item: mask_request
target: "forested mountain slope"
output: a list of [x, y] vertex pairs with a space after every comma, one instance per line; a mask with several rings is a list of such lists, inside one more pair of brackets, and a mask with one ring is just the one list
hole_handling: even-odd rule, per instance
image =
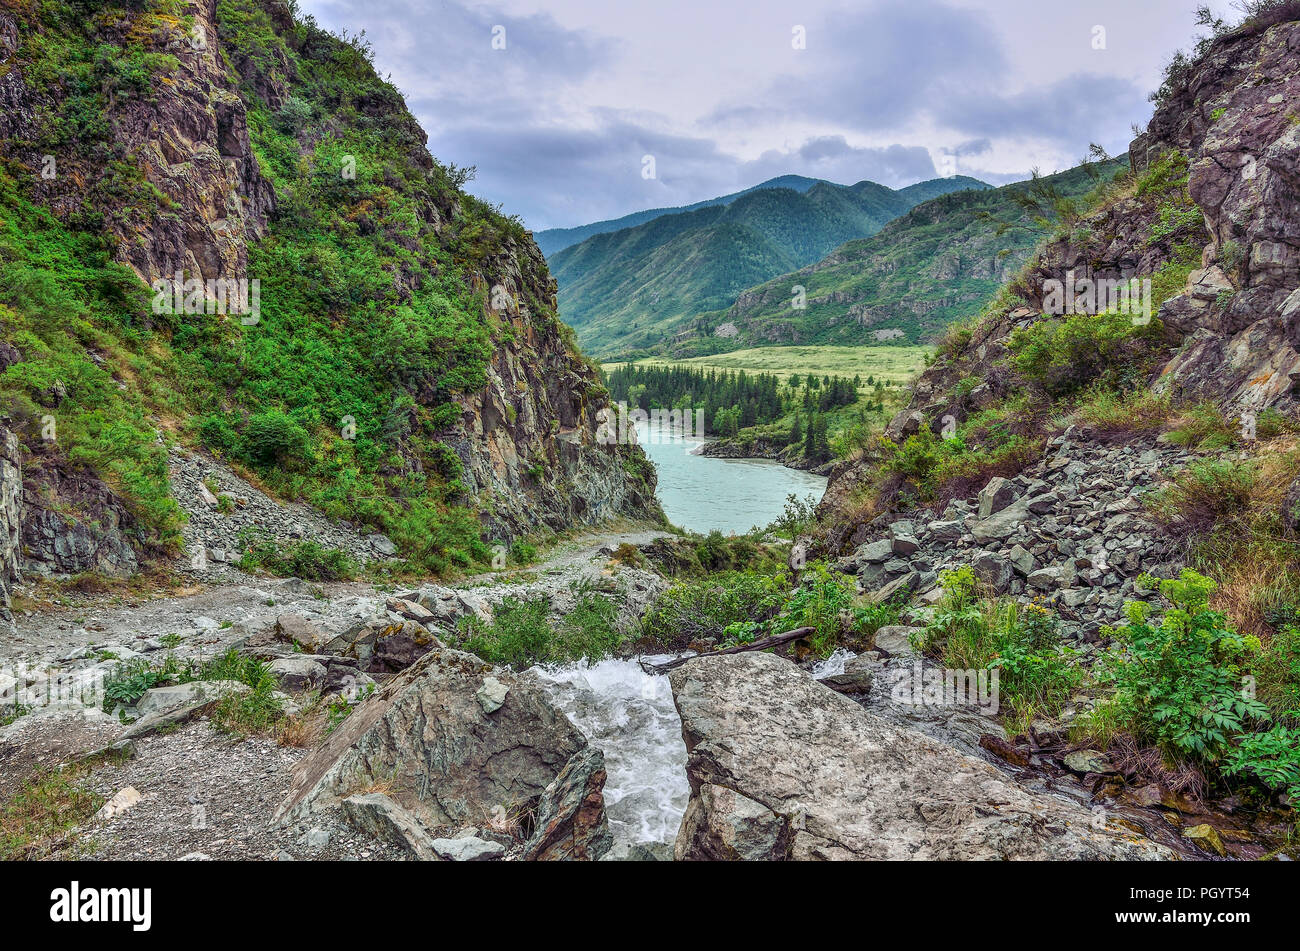
[[797, 175], [783, 175], [766, 181], [747, 189], [683, 206], [649, 209], [622, 216], [616, 219], [603, 220], [573, 227], [545, 229], [534, 233], [534, 238], [539, 247], [548, 258], [568, 247], [578, 244], [594, 235], [608, 233], [636, 226], [666, 215], [688, 212], [711, 206], [725, 205], [744, 195], [763, 189], [788, 188], [802, 193], [824, 181]]
[[[699, 340], [679, 341], [678, 347], [737, 346], [834, 343], [926, 342], [950, 323], [978, 312], [1003, 282], [1015, 274], [1043, 236], [1024, 209], [1012, 199], [1026, 190], [1025, 182], [994, 189], [965, 191], [932, 198], [888, 224], [877, 235], [845, 243], [816, 263], [744, 291], [727, 311], [702, 320], [696, 328]], [[1122, 163], [1118, 160], [1043, 177], [1044, 183], [1066, 197], [1082, 196], [1096, 185], [1099, 176], [1112, 176]], [[804, 307], [795, 308], [795, 294], [801, 287]]]
[[764, 189], [741, 196], [729, 204], [660, 217], [639, 226], [596, 236], [554, 255], [550, 262], [558, 282], [561, 317], [575, 328], [584, 347], [599, 355], [657, 346], [677, 334], [699, 315], [730, 306], [741, 291], [771, 277], [811, 263], [847, 240], [870, 235], [923, 200], [948, 192], [989, 187], [973, 179], [957, 177], [920, 183], [898, 191], [867, 181], [848, 187], [819, 182], [804, 194], [790, 189]]

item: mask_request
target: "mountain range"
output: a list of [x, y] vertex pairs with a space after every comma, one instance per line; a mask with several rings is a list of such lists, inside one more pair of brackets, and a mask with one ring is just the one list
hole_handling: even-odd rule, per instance
[[699, 315], [729, 307], [743, 291], [769, 279], [815, 262], [848, 240], [874, 235], [887, 223], [927, 200], [952, 192], [990, 189], [984, 182], [961, 176], [922, 182], [897, 190], [865, 180], [849, 187], [819, 181], [804, 191], [784, 187], [755, 189], [727, 202], [660, 216], [629, 228], [594, 235], [551, 256], [548, 264], [558, 282], [561, 318], [574, 327], [585, 350], [599, 356], [659, 344]]
[[[818, 262], [745, 290], [725, 312], [702, 316], [690, 328], [678, 330], [667, 349], [689, 356], [760, 345], [918, 343], [931, 339], [951, 323], [974, 314], [1019, 269], [1045, 235], [1015, 199], [1029, 186], [1023, 182], [992, 189], [945, 194], [916, 206], [872, 236], [844, 243]], [[1075, 199], [1091, 190], [1099, 180], [1127, 167], [1125, 156], [1110, 162], [1044, 176], [1041, 183], [1066, 199]], [[794, 308], [796, 288], [802, 288], [803, 308]]]
[[755, 191], [777, 188], [787, 188], [803, 193], [819, 183], [833, 184], [820, 179], [791, 174], [776, 177], [740, 191], [682, 206], [649, 209], [629, 214], [618, 218], [599, 221], [575, 227], [546, 229], [535, 233], [534, 240], [547, 258], [554, 254], [594, 236], [636, 226], [666, 215], [692, 211], [702, 208], [729, 204], [736, 199]]

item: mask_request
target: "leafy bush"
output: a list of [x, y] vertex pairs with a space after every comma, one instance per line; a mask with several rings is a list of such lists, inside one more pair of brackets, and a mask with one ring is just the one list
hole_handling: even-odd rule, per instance
[[341, 549], [327, 549], [314, 540], [305, 540], [283, 547], [269, 536], [246, 531], [240, 535], [246, 550], [237, 564], [240, 569], [251, 572], [259, 569], [280, 577], [292, 577], [314, 581], [339, 581], [354, 578], [358, 569], [350, 556]]
[[678, 582], [659, 597], [642, 619], [642, 633], [667, 648], [680, 649], [694, 641], [710, 638], [722, 640], [728, 627], [737, 622], [763, 622], [772, 618], [783, 604], [784, 576], [774, 577], [728, 570], [708, 578]]
[[278, 409], [253, 415], [248, 421], [242, 436], [243, 449], [248, 458], [263, 465], [272, 464], [284, 465], [291, 460], [304, 458], [310, 453], [311, 441], [308, 432], [289, 415]]
[[1040, 605], [1018, 606], [1014, 601], [983, 597], [976, 577], [970, 565], [941, 574], [940, 583], [944, 593], [923, 631], [915, 637], [917, 648], [939, 656], [948, 670], [998, 670], [998, 699], [1012, 732], [1024, 731], [1035, 718], [1057, 716], [1083, 681], [1084, 674], [1074, 661], [1075, 652], [1063, 643], [1059, 635], [1055, 615]]
[[789, 595], [774, 621], [768, 625], [772, 633], [777, 633], [776, 627], [787, 630], [803, 627], [814, 628], [808, 639], [814, 651], [822, 656], [828, 656], [840, 643], [842, 635], [858, 627], [851, 611], [855, 596], [855, 582], [853, 577], [833, 570], [821, 561], [810, 565], [805, 574], [801, 586]]
[[537, 559], [537, 550], [535, 546], [520, 540], [516, 540], [511, 545], [509, 551], [510, 557], [513, 562], [520, 565], [528, 565], [534, 563]]
[[1008, 344], [1012, 367], [1026, 380], [1036, 385], [1053, 398], [1067, 396], [1097, 382], [1119, 390], [1138, 383], [1159, 339], [1159, 322], [1154, 319], [1146, 325], [1135, 325], [1131, 314], [1107, 313], [1099, 315], [1076, 314], [1058, 318], [1045, 318], [1014, 332]]
[[117, 665], [104, 681], [103, 690], [103, 709], [109, 713], [119, 705], [132, 706], [150, 689], [195, 679], [194, 671], [182, 667], [172, 654], [168, 654], [162, 662], [152, 662], [146, 658], [136, 658]]
[[976, 413], [942, 438], [926, 426], [899, 445], [882, 438], [878, 444], [881, 471], [899, 476], [913, 487], [920, 500], [929, 502], [946, 495], [964, 495], [976, 484], [983, 485], [992, 475], [1013, 476], [1038, 457], [1043, 440], [1036, 424], [1043, 414], [1024, 397], [1004, 401]]
[[[1279, 724], [1266, 731], [1243, 735], [1236, 746], [1228, 747], [1223, 765], [1224, 773], [1231, 776], [1251, 776], [1268, 788], [1285, 792], [1293, 803], [1300, 800], [1300, 729], [1288, 724]], [[1299, 710], [1293, 719], [1300, 715]]]
[[1116, 688], [1110, 702], [1117, 717], [1139, 741], [1153, 743], [1172, 757], [1184, 757], [1208, 764], [1220, 760], [1233, 737], [1246, 730], [1254, 718], [1265, 717], [1268, 707], [1243, 689], [1244, 664], [1257, 647], [1227, 628], [1223, 616], [1207, 608], [1215, 582], [1186, 568], [1177, 579], [1159, 581], [1144, 576], [1145, 585], [1156, 584], [1168, 605], [1158, 624], [1151, 624], [1152, 605], [1135, 601], [1128, 606], [1128, 624], [1113, 632], [1121, 646], [1107, 655], [1103, 677]]
[[782, 514], [770, 524], [771, 530], [782, 536], [793, 539], [809, 530], [815, 521], [816, 498], [811, 495], [801, 499], [793, 493], [787, 495]]

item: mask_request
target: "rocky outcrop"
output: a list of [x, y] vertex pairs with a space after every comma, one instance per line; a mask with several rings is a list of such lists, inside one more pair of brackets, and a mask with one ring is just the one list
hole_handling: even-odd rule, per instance
[[[276, 815], [285, 822], [307, 821], [314, 812], [334, 808], [351, 796], [381, 788], [386, 796], [431, 834], [442, 828], [452, 832], [467, 826], [499, 826], [525, 815], [539, 815], [539, 836], [529, 847], [534, 857], [598, 858], [609, 847], [602, 793], [604, 778], [603, 761], [589, 749], [585, 737], [549, 702], [540, 687], [460, 651], [437, 647], [362, 703], [323, 745], [298, 765], [289, 794]], [[506, 688], [504, 703], [488, 712], [478, 696], [489, 676]]]
[[523, 855], [526, 860], [543, 861], [556, 860], [571, 861], [596, 860], [609, 851], [612, 841], [605, 812], [603, 790], [607, 776], [602, 751], [589, 746], [585, 751], [575, 755], [544, 792], [536, 814], [534, 834], [526, 844]]
[[457, 398], [461, 414], [457, 426], [441, 437], [458, 455], [463, 469], [462, 479], [472, 495], [499, 500], [484, 520], [487, 534], [506, 539], [544, 527], [559, 531], [576, 524], [594, 524], [619, 515], [656, 518], [655, 474], [639, 446], [602, 443], [599, 434], [608, 397], [596, 371], [567, 344], [557, 315], [556, 286], [538, 249], [531, 241], [511, 244], [481, 276], [482, 287], [497, 305], [493, 316], [509, 323], [509, 337], [495, 345], [485, 389]]
[[16, 436], [0, 422], [0, 621], [7, 627], [12, 626], [10, 596], [11, 586], [21, 578], [21, 529], [23, 518], [23, 508], [20, 448]]
[[111, 577], [124, 578], [138, 570], [139, 560], [135, 546], [134, 520], [122, 499], [101, 480], [91, 473], [66, 463], [56, 447], [44, 448], [25, 462], [23, 486], [24, 492], [23, 552], [25, 569], [37, 574], [64, 576], [93, 571]]
[[[251, 145], [249, 111], [265, 109], [282, 133], [306, 104], [302, 63], [342, 61], [356, 55], [337, 38], [296, 19], [284, 0], [229, 5], [193, 0], [181, 18], [131, 4], [108, 4], [66, 34], [36, 9], [0, 11], [0, 153], [33, 172], [25, 187], [33, 201], [78, 230], [102, 222], [104, 245], [146, 284], [175, 280], [242, 281], [272, 284], [280, 276], [250, 273], [250, 251], [276, 226], [282, 203], [300, 197], [291, 181], [266, 175]], [[410, 429], [420, 428], [420, 440], [392, 440], [392, 467], [420, 483], [434, 467], [456, 489], [453, 503], [478, 510], [484, 536], [493, 541], [621, 516], [659, 520], [653, 469], [636, 446], [603, 444], [597, 437], [598, 415], [608, 400], [596, 369], [582, 358], [556, 313], [556, 287], [532, 238], [515, 225], [468, 255], [457, 246], [468, 200], [427, 152], [427, 138], [395, 89], [371, 75], [357, 100], [320, 109], [323, 128], [300, 128], [294, 134], [305, 166], [316, 162], [315, 146], [328, 135], [380, 135], [396, 148], [385, 186], [402, 192], [413, 211], [401, 232], [375, 236], [401, 244], [410, 255], [392, 269], [389, 308], [405, 304], [443, 270], [433, 248], [453, 256], [468, 299], [482, 293], [483, 313], [462, 315], [488, 328], [486, 383], [451, 390], [437, 373], [400, 383], [393, 405], [408, 407]], [[60, 575], [92, 570], [124, 575], [136, 570], [142, 544], [105, 487], [91, 485], [95, 472], [62, 473], [51, 458], [46, 480], [29, 491], [24, 538], [36, 570]], [[47, 118], [70, 112], [71, 83], [33, 83], [32, 45], [19, 42], [25, 32], [47, 32], [45, 44], [83, 43], [105, 55], [138, 56], [149, 63], [148, 89], [122, 92], [106, 82], [95, 125], [103, 134], [79, 136], [75, 147], [46, 156]], [[224, 565], [239, 553], [227, 524], [199, 508], [200, 519], [186, 530], [187, 553]], [[140, 326], [160, 330], [176, 321], [141, 302]], [[108, 352], [94, 357], [128, 391], [136, 371], [114, 366]], [[361, 234], [374, 233], [375, 222], [358, 213]], [[11, 362], [8, 345], [0, 353], [0, 372]], [[356, 56], [356, 69], [370, 70], [364, 56]], [[119, 291], [136, 302], [135, 287]], [[427, 411], [437, 409], [438, 432]], [[393, 428], [405, 425], [394, 409]]]
[[669, 674], [688, 752], [687, 768], [692, 794], [676, 845], [677, 859], [820, 860], [1158, 859], [1171, 857], [1166, 848], [1140, 838], [1067, 800], [1028, 793], [995, 767], [867, 713], [857, 703], [822, 686], [790, 662], [771, 655], [752, 653], [692, 660]]
[[[216, 0], [195, 0], [187, 5], [186, 17], [104, 16], [95, 21], [98, 43], [119, 48], [143, 41], [150, 50], [174, 58], [176, 67], [154, 81], [160, 84], [160, 95], [124, 95], [110, 99], [114, 156], [136, 170], [170, 213], [162, 214], [120, 205], [106, 219], [120, 260], [148, 282], [180, 273], [203, 280], [249, 278], [247, 245], [262, 236], [276, 204], [274, 189], [262, 173], [250, 145], [245, 106], [224, 62]], [[35, 196], [58, 214], [77, 214], [87, 193], [111, 172], [109, 163], [96, 156], [65, 151], [57, 156], [57, 176], [40, 178]], [[9, 73], [16, 125], [36, 111], [61, 108], [62, 86], [38, 88], [24, 82], [21, 68]], [[0, 126], [0, 139], [30, 141], [30, 118], [25, 129]], [[17, 155], [34, 169], [41, 169], [44, 156], [35, 151]]]
[[1300, 375], [1300, 212], [1300, 127], [1293, 106], [1300, 97], [1300, 23], [1293, 8], [1288, 22], [1247, 26], [1219, 39], [1153, 117], [1146, 133], [1133, 143], [1135, 156], [1177, 148], [1192, 157], [1188, 191], [1203, 213], [1210, 238], [1203, 251], [1203, 268], [1192, 275], [1187, 293], [1167, 303], [1161, 314], [1188, 338], [1162, 374], [1165, 385], [1216, 398], [1235, 407], [1254, 408], [1294, 402], [1292, 391]]

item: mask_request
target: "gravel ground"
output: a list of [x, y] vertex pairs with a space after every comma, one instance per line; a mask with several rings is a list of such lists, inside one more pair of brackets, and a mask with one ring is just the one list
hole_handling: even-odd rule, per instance
[[76, 856], [89, 859], [160, 860], [195, 859], [228, 860], [376, 860], [405, 859], [405, 853], [326, 817], [311, 827], [277, 828], [272, 825], [272, 814], [289, 789], [291, 769], [308, 750], [283, 747], [268, 738], [232, 738], [214, 730], [206, 721], [198, 721], [169, 734], [151, 736], [137, 742], [135, 758], [96, 769], [87, 779], [88, 786], [107, 799], [125, 787], [134, 787], [143, 798], [125, 813], [83, 828], [68, 846]]

